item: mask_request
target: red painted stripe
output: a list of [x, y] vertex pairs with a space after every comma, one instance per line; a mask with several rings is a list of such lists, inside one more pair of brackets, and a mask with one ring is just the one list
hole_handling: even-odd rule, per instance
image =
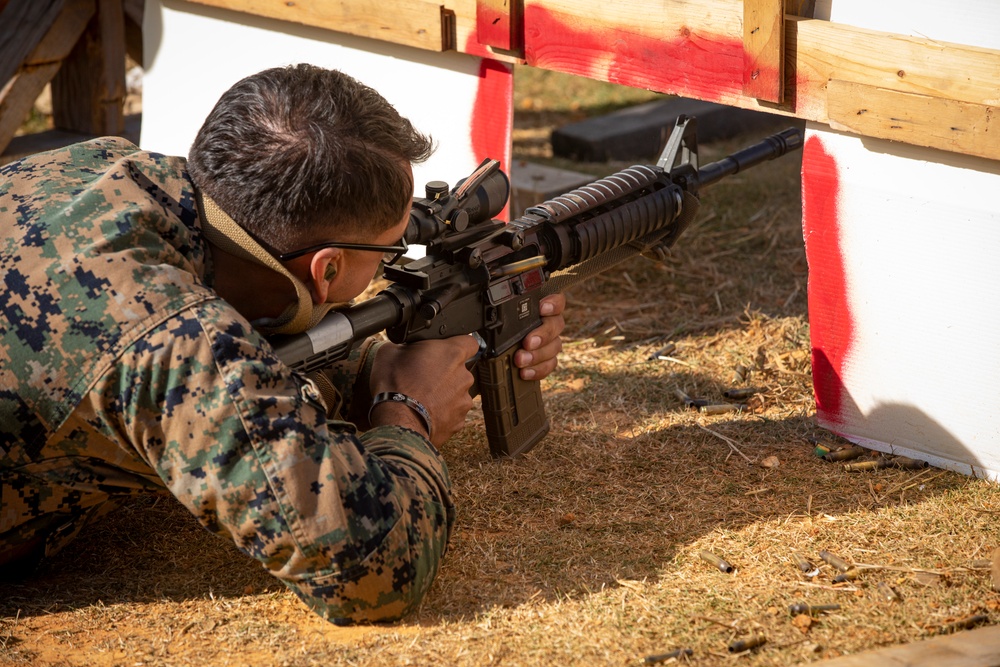
[[810, 135], [804, 145], [802, 174], [803, 228], [809, 271], [808, 294], [814, 388], [819, 418], [840, 425], [846, 416], [841, 411], [849, 397], [843, 382], [844, 370], [854, 337], [854, 321], [850, 307], [841, 238], [839, 203], [840, 177], [836, 160], [827, 150], [818, 136]]
[[[470, 140], [473, 153], [477, 163], [486, 158], [499, 159], [504, 172], [510, 175], [513, 113], [513, 70], [512, 66], [487, 58], [482, 58], [479, 69], [479, 80], [472, 113], [470, 132]], [[507, 217], [507, 206], [500, 214], [501, 219]]]
[[[609, 81], [614, 83], [692, 97], [709, 101], [721, 101], [742, 95], [745, 66], [742, 40], [696, 31], [683, 26], [675, 36], [646, 36], [607, 24], [589, 25], [578, 16], [563, 14], [532, 5], [525, 8], [525, 58], [528, 65]], [[773, 69], [760, 71], [760, 76], [775, 76]]]

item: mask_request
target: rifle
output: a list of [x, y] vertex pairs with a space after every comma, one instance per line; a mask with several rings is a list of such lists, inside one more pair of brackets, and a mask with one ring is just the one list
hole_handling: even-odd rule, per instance
[[540, 324], [539, 303], [544, 296], [558, 292], [639, 253], [660, 260], [697, 213], [700, 190], [725, 177], [802, 147], [802, 132], [792, 127], [699, 169], [695, 118], [680, 116], [655, 166], [639, 164], [527, 209], [522, 216], [507, 223], [493, 219], [505, 206], [511, 186], [496, 160], [487, 159], [452, 189], [443, 180], [426, 183], [425, 198], [414, 200], [405, 237], [407, 244], [426, 244], [426, 256], [401, 266], [385, 266], [384, 277], [392, 283], [371, 299], [331, 313], [307, 333], [271, 338], [278, 357], [290, 367], [307, 373], [346, 357], [354, 345], [383, 330], [395, 344], [471, 333], [478, 336], [481, 354], [470, 362], [481, 397], [487, 438], [493, 457], [514, 456], [532, 449], [549, 431], [539, 381], [522, 381], [512, 359], [524, 337]]

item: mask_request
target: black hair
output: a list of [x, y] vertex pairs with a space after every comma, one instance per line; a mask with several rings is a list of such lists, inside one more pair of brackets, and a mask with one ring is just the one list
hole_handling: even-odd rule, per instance
[[199, 131], [190, 150], [188, 166], [192, 181], [249, 233], [279, 251], [289, 251], [308, 242], [332, 240], [337, 233], [354, 239], [375, 236], [400, 222], [412, 203], [413, 185], [408, 164], [425, 160], [434, 149], [430, 138], [416, 131], [378, 92], [342, 72], [301, 64], [265, 70], [241, 80], [223, 94]]

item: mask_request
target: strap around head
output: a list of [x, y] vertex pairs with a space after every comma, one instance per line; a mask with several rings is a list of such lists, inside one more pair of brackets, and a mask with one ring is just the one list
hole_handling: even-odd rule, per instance
[[199, 202], [201, 207], [204, 232], [209, 241], [224, 251], [247, 260], [263, 265], [285, 277], [295, 288], [298, 299], [298, 304], [292, 304], [276, 319], [272, 325], [259, 327], [264, 334], [285, 334], [300, 333], [313, 327], [334, 305], [325, 303], [315, 307], [310, 292], [307, 286], [284, 267], [274, 256], [269, 253], [227, 214], [206, 194], [199, 192]]

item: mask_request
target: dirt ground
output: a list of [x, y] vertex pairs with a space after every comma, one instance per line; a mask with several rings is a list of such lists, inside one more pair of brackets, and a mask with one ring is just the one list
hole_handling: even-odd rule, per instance
[[[317, 619], [290, 592], [232, 546], [209, 534], [170, 498], [137, 500], [89, 531], [32, 580], [0, 586], [0, 665], [630, 665], [672, 650], [690, 647], [692, 665], [789, 665], [924, 639], [978, 614], [977, 623], [995, 623], [1000, 596], [992, 590], [988, 560], [999, 543], [1000, 496], [995, 485], [937, 469], [852, 472], [814, 456], [815, 439], [839, 443], [814, 423], [806, 292], [808, 273], [800, 229], [799, 156], [790, 156], [725, 181], [707, 191], [698, 219], [663, 265], [639, 258], [571, 290], [561, 368], [542, 385], [553, 430], [540, 446], [517, 461], [490, 460], [478, 412], [444, 450], [454, 483], [459, 521], [442, 570], [422, 609], [399, 624], [339, 628]], [[516, 155], [558, 165], [545, 150], [545, 133], [559, 118], [524, 112], [518, 118]], [[721, 401], [724, 389], [746, 386], [757, 390], [744, 412], [707, 416], [685, 408], [676, 391]], [[858, 578], [836, 583], [837, 571], [819, 557], [828, 550], [860, 568]], [[718, 158], [759, 136], [702, 147], [702, 162]], [[815, 616], [789, 614], [794, 602], [839, 605]], [[767, 642], [750, 650], [730, 650], [730, 642], [761, 635]], [[703, 550], [724, 558], [735, 567], [727, 574], [703, 559]], [[626, 165], [575, 165], [601, 176]], [[809, 573], [796, 567], [796, 554], [813, 563]]]

